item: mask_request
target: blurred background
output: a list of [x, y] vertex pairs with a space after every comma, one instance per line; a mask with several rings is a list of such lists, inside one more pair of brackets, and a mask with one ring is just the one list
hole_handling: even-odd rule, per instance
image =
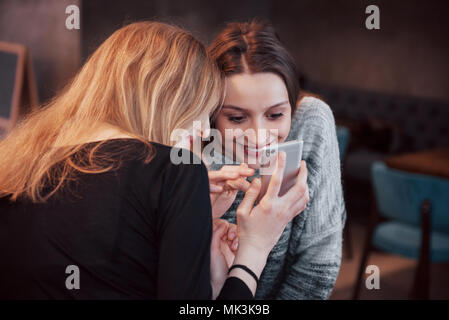
[[[255, 17], [266, 17], [273, 23], [281, 39], [296, 61], [303, 91], [319, 96], [332, 108], [337, 124], [345, 195], [348, 217], [344, 235], [344, 254], [340, 273], [331, 299], [407, 299], [412, 298], [449, 299], [449, 4], [446, 0], [373, 1], [355, 0], [236, 0], [218, 1], [196, 0], [131, 0], [125, 1], [97, 0], [0, 0], [0, 42], [22, 44], [27, 48], [35, 78], [39, 103], [48, 100], [73, 77], [85, 60], [112, 32], [126, 23], [145, 19], [174, 23], [189, 30], [207, 45], [226, 22], [246, 20]], [[365, 8], [372, 3], [380, 8], [380, 30], [367, 30]], [[64, 24], [68, 15], [65, 11], [70, 4], [80, 7], [80, 30], [68, 30]], [[380, 271], [380, 289], [368, 290], [365, 285], [367, 265], [377, 265]], [[8, 99], [0, 99], [4, 104], [0, 109], [9, 109]]]

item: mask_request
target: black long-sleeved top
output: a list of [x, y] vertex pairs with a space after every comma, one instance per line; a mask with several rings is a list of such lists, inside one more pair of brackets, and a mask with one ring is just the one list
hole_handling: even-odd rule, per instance
[[[40, 204], [23, 199], [11, 203], [6, 197], [0, 199], [0, 299], [211, 299], [210, 272], [210, 246], [212, 226], [208, 176], [204, 164], [173, 164], [170, 160], [171, 147], [153, 143], [154, 158], [147, 165], [142, 161], [146, 145], [136, 139], [110, 139], [98, 148], [95, 154], [110, 153], [122, 163], [119, 168], [105, 173], [89, 174], [77, 172], [76, 179], [65, 183], [46, 203]], [[247, 286], [239, 278], [227, 279], [219, 299], [251, 299], [252, 295]], [[86, 143], [75, 155], [81, 160], [98, 142]], [[68, 289], [66, 283], [73, 286], [77, 272], [66, 268], [73, 265], [79, 268], [79, 289]]]

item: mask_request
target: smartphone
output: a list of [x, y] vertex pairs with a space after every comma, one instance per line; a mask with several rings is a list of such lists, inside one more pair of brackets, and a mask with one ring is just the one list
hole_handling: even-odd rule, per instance
[[286, 163], [283, 176], [283, 181], [280, 189], [279, 196], [283, 195], [295, 184], [301, 163], [303, 146], [303, 140], [294, 140], [271, 146], [264, 147], [261, 152], [262, 162], [261, 160], [262, 165], [259, 171], [262, 185], [261, 191], [258, 198], [258, 201], [264, 196], [267, 190], [274, 170], [276, 166], [276, 160], [278, 152], [283, 151], [286, 153]]

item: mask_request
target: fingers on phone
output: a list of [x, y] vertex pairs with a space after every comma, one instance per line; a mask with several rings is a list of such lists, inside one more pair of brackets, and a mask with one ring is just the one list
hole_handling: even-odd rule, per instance
[[224, 166], [218, 171], [209, 171], [208, 175], [211, 187], [210, 186], [211, 192], [216, 193], [237, 189], [238, 190], [246, 191], [249, 187], [249, 182], [246, 181], [245, 177], [249, 177], [254, 175], [254, 169], [248, 168], [248, 166], [244, 163], [239, 166]]
[[307, 196], [308, 196], [307, 173], [307, 169], [306, 164], [304, 160], [302, 160], [299, 172], [295, 183], [287, 192], [282, 198], [287, 202], [297, 202], [299, 198], [303, 198], [307, 191]]
[[235, 251], [238, 250], [238, 244], [239, 246], [238, 238], [234, 239], [233, 243], [232, 241], [231, 249]]
[[231, 172], [236, 173], [241, 176], [246, 176], [246, 177], [254, 175], [255, 172], [254, 169], [247, 167], [249, 166], [245, 163], [243, 163], [238, 166], [234, 165], [229, 165], [223, 166], [220, 170], [220, 171], [225, 172]]
[[212, 181], [216, 182], [226, 180], [235, 179], [239, 177], [239, 173], [237, 171], [233, 170], [234, 171], [224, 170], [221, 170], [217, 171], [210, 171], [208, 172], [209, 180]]
[[254, 203], [258, 196], [261, 188], [261, 183], [259, 178], [254, 178], [256, 179], [253, 179], [248, 190], [247, 190], [243, 199], [236, 211], [238, 217], [239, 216], [244, 216], [248, 215], [253, 207]]
[[213, 235], [212, 239], [211, 246], [216, 247], [220, 246], [219, 245], [220, 240], [226, 235], [227, 228], [225, 223], [217, 223], [219, 224], [214, 224], [213, 229]]
[[297, 201], [293, 204], [292, 210], [290, 210], [292, 214], [291, 218], [293, 218], [306, 209], [307, 205], [309, 201], [308, 189], [307, 187], [307, 192]]
[[286, 160], [286, 156], [285, 152], [281, 151], [277, 156], [276, 166], [270, 181], [267, 191], [266, 196], [273, 198], [278, 196], [282, 183]]
[[214, 184], [210, 184], [210, 192], [214, 193], [218, 193], [223, 192], [223, 186], [218, 185]]
[[306, 162], [303, 160], [301, 160], [300, 170], [299, 171], [298, 176], [298, 180], [300, 180], [304, 182], [308, 181], [307, 180], [308, 171]]
[[255, 170], [251, 168], [250, 169], [246, 163], [242, 163], [239, 167], [239, 169], [240, 175], [249, 177], [254, 175], [255, 174]]
[[232, 180], [228, 180], [224, 186], [224, 188], [226, 191], [231, 190], [241, 190], [245, 192], [247, 191], [250, 186], [250, 182], [249, 182], [244, 178], [237, 178], [239, 179]]

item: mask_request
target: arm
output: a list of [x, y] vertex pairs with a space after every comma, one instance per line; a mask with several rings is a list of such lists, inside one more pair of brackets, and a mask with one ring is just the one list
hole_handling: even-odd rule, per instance
[[161, 211], [158, 219], [159, 263], [157, 286], [157, 299], [210, 299], [212, 294], [210, 283], [210, 246], [212, 227], [212, 221], [209, 197], [209, 185], [207, 171], [203, 164], [199, 165], [174, 165], [170, 163], [165, 174], [164, 185], [161, 197]]
[[[295, 203], [293, 207], [287, 207], [279, 213], [279, 208], [290, 202], [286, 197], [295, 197], [301, 188], [302, 184], [299, 179], [292, 188], [285, 196], [279, 196], [286, 159], [285, 153], [281, 152], [277, 158], [276, 167], [268, 187], [267, 191], [255, 208], [254, 203], [258, 196], [261, 188], [261, 183], [259, 178], [253, 180], [237, 210], [239, 244], [237, 253], [234, 260], [234, 264], [245, 266], [255, 274], [255, 277], [259, 278], [264, 268], [269, 254], [272, 249], [279, 239], [285, 227], [303, 208], [305, 204], [300, 201]], [[241, 269], [232, 269], [229, 275], [232, 277], [240, 278], [250, 290], [251, 296], [255, 294], [257, 282], [249, 273]], [[227, 283], [233, 279], [228, 277]]]
[[[164, 186], [161, 198], [162, 208], [157, 226], [159, 237], [159, 264], [157, 284], [157, 299], [200, 299], [204, 300], [212, 298], [210, 260], [211, 256], [212, 214], [209, 195], [209, 183], [207, 170], [204, 165], [174, 165], [170, 164], [168, 169], [165, 173]], [[218, 298], [224, 300], [249, 299], [253, 298], [251, 279], [248, 279], [248, 275], [237, 272], [233, 272], [225, 282]], [[239, 259], [245, 263], [250, 264], [248, 260], [261, 256], [260, 251], [252, 254], [245, 253], [242, 259], [242, 254], [238, 255]], [[266, 254], [262, 254], [262, 259], [266, 258]]]
[[328, 106], [320, 102], [321, 106], [310, 109], [304, 116], [305, 129], [304, 140], [309, 142], [311, 149], [307, 160], [309, 176], [308, 180], [310, 200], [305, 213], [305, 221], [298, 217], [292, 223], [292, 237], [289, 242], [292, 247], [290, 254], [291, 259], [285, 269], [286, 273], [279, 290], [276, 295], [276, 299], [326, 299], [330, 296], [339, 272], [341, 260], [342, 232], [346, 216], [341, 183], [340, 164], [334, 118]]

